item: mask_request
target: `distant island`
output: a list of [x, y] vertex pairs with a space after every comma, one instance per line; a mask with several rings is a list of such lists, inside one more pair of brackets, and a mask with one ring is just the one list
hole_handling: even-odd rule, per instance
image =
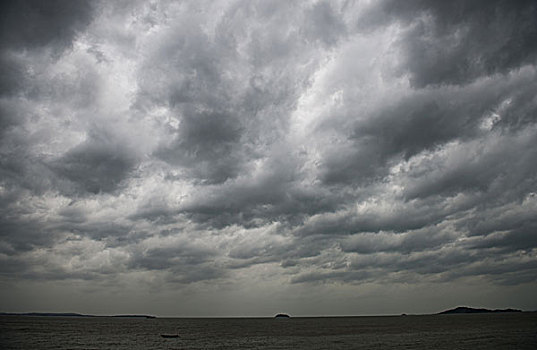
[[274, 318], [290, 318], [290, 316], [286, 314], [281, 313], [276, 315], [275, 314]]
[[151, 319], [156, 318], [156, 316], [146, 315], [135, 315], [137, 314], [129, 315], [108, 315], [100, 316], [87, 314], [71, 313], [45, 313], [39, 312], [17, 313], [12, 313], [0, 312], [0, 316], [24, 316], [47, 317], [106, 317], [129, 318], [144, 318]]
[[494, 309], [494, 310], [482, 308], [460, 307], [459, 307], [441, 312], [437, 314], [464, 314], [485, 313], [505, 313], [522, 312], [522, 310], [507, 308], [509, 309]]

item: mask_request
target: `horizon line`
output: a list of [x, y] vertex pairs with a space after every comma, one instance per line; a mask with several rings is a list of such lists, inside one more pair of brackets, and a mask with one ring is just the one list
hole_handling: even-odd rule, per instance
[[129, 318], [201, 318], [219, 318], [223, 319], [228, 318], [273, 318], [280, 313], [288, 315], [292, 318], [334, 318], [357, 317], [373, 317], [416, 316], [439, 315], [447, 311], [451, 311], [460, 308], [466, 308], [478, 310], [486, 310], [490, 312], [512, 310], [516, 312], [537, 312], [537, 310], [527, 310], [511, 308], [512, 307], [500, 309], [498, 308], [491, 309], [478, 307], [457, 306], [442, 311], [427, 313], [405, 313], [365, 314], [331, 314], [315, 315], [301, 314], [293, 315], [289, 313], [282, 312], [271, 315], [211, 315], [205, 316], [183, 315], [172, 315], [174, 316], [139, 313], [96, 314], [90, 314], [70, 311], [64, 312], [54, 312], [48, 311], [44, 312], [38, 311], [18, 312], [0, 311], [0, 316], [18, 316], [67, 317], [106, 317]]

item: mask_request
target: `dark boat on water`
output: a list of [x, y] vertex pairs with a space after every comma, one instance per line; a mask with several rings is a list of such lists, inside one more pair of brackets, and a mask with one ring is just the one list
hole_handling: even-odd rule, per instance
[[177, 338], [180, 336], [177, 334], [161, 334], [161, 337], [166, 338]]
[[179, 332], [177, 327], [176, 333], [164, 333], [162, 334], [161, 332], [160, 336], [163, 338], [179, 338]]

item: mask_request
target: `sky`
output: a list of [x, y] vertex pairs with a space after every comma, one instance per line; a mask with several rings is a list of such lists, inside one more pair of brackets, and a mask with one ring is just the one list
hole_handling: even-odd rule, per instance
[[0, 40], [0, 312], [76, 312], [96, 314], [142, 313], [163, 316], [271, 316], [282, 311], [294, 315], [372, 315], [438, 312], [458, 305], [537, 310], [537, 3], [533, 1], [482, 0], [426, 1], [413, 0], [345, 1], [145, 1], [2, 1]]

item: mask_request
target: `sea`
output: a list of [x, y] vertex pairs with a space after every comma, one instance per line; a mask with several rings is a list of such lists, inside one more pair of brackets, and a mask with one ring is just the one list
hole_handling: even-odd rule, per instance
[[[537, 349], [537, 312], [524, 312], [522, 313], [378, 316], [373, 317], [255, 318], [161, 318], [61, 317], [0, 316], [0, 349], [223, 349]], [[160, 334], [177, 334], [178, 338], [163, 338]]]

